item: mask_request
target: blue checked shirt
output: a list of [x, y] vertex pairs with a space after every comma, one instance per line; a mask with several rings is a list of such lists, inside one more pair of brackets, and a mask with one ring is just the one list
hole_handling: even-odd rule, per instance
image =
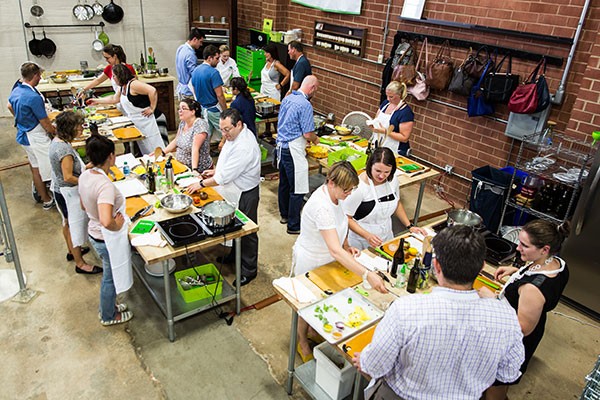
[[281, 104], [278, 117], [277, 136], [277, 147], [288, 148], [290, 142], [307, 133], [314, 132], [315, 128], [313, 116], [313, 107], [305, 95], [300, 91], [293, 91], [291, 94], [284, 98]]
[[366, 346], [360, 357], [361, 368], [374, 379], [384, 377], [389, 386], [404, 400], [437, 400], [480, 399], [483, 391], [492, 385], [496, 379], [507, 383], [515, 381], [520, 375], [519, 369], [524, 360], [523, 336], [516, 314], [507, 302], [480, 298], [476, 291], [458, 291], [436, 286], [429, 295], [414, 294], [395, 300], [375, 330], [372, 343]]

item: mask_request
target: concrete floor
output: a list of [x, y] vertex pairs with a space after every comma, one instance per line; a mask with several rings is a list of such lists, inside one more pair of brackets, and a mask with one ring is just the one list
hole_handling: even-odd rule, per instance
[[[263, 309], [244, 312], [229, 326], [211, 310], [175, 324], [177, 339], [173, 344], [167, 340], [165, 320], [145, 289], [137, 280], [125, 299], [136, 316], [130, 323], [111, 327], [102, 327], [97, 320], [99, 277], [76, 275], [73, 264], [65, 261], [66, 249], [60, 231], [60, 217], [55, 210], [46, 212], [30, 198], [30, 179], [29, 167], [18, 167], [0, 171], [0, 179], [5, 191], [22, 266], [28, 280], [28, 286], [39, 294], [26, 305], [8, 300], [0, 304], [0, 314], [3, 322], [0, 326], [0, 375], [2, 379], [1, 399], [187, 399], [288, 399], [285, 389], [291, 311], [282, 301]], [[598, 323], [561, 304], [549, 318], [546, 335], [522, 383], [510, 391], [512, 399], [577, 399], [581, 393], [585, 375], [591, 370], [600, 351]], [[243, 306], [252, 304], [273, 294], [271, 280], [289, 273], [293, 236], [285, 235], [285, 226], [278, 224], [277, 201], [277, 181], [266, 181], [261, 187], [259, 277], [242, 291]], [[12, 119], [0, 118], [0, 168], [25, 161], [24, 152], [15, 144]], [[427, 194], [423, 214], [444, 208], [444, 203]], [[409, 214], [417, 188], [402, 190]], [[300, 388], [296, 387], [292, 399], [310, 398]], [[14, 269], [1, 256], [0, 269]], [[227, 311], [233, 310], [233, 303], [222, 307]], [[209, 257], [223, 251], [216, 248]], [[228, 270], [229, 280], [234, 271]]]

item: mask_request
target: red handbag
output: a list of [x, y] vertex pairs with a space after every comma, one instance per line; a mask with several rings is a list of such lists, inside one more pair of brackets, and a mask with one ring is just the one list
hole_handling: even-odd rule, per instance
[[524, 114], [530, 114], [535, 113], [538, 107], [540, 97], [540, 93], [538, 93], [537, 84], [537, 74], [543, 64], [545, 67], [545, 60], [543, 57], [529, 76], [522, 84], [518, 86], [512, 94], [508, 103], [508, 108], [510, 112]]

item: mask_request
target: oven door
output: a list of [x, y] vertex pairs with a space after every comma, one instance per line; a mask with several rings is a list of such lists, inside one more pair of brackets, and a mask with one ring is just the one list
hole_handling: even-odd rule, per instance
[[207, 45], [213, 45], [218, 48], [222, 45], [230, 46], [229, 29], [203, 29], [197, 28], [206, 35], [203, 44], [200, 48], [196, 50], [196, 54], [199, 61], [203, 61], [203, 52]]

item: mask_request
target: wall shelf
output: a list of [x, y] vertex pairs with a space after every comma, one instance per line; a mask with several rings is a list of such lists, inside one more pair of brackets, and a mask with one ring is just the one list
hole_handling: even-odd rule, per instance
[[367, 29], [348, 27], [335, 25], [319, 21], [315, 21], [315, 31], [313, 39], [313, 46], [340, 54], [363, 58], [364, 55]]

